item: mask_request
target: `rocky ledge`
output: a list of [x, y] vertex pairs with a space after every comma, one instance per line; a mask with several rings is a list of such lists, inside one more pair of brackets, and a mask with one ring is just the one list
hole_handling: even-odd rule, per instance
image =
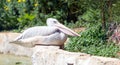
[[23, 47], [18, 45], [8, 43], [10, 42], [8, 41], [11, 41], [16, 38], [19, 34], [20, 33], [0, 33], [0, 52], [6, 54], [8, 53], [11, 54], [25, 56], [33, 57], [32, 58], [33, 65], [120, 65], [120, 60], [115, 58], [102, 57], [98, 56], [93, 56], [89, 54], [84, 53], [70, 52], [59, 49], [59, 47], [55, 46], [36, 46], [32, 48]]
[[47, 46], [38, 46], [35, 48], [33, 49], [35, 50], [33, 55], [32, 56], [33, 65], [120, 65], [120, 60], [115, 58], [111, 58], [96, 56], [92, 56], [88, 54], [82, 53], [70, 52], [62, 50], [61, 49], [50, 46], [49, 47]]

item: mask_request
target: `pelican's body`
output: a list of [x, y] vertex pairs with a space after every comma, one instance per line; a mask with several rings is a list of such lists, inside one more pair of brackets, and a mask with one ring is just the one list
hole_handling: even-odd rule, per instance
[[59, 45], [63, 45], [67, 38], [67, 35], [75, 36], [79, 36], [79, 35], [68, 28], [59, 23], [56, 19], [50, 18], [48, 18], [47, 21], [47, 26], [38, 26], [29, 28], [23, 32], [20, 36], [15, 39], [15, 41], [17, 41], [31, 38], [37, 36], [39, 37], [39, 42], [36, 44], [48, 44]]
[[55, 27], [49, 26], [50, 27], [46, 26], [36, 26], [34, 27], [29, 28], [22, 33], [16, 40], [24, 39], [35, 36], [47, 36], [53, 34], [59, 30]]

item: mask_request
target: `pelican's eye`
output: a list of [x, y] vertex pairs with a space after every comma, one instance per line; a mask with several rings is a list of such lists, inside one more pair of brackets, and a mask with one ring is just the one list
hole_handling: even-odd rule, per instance
[[56, 23], [58, 22], [54, 21], [52, 22]]

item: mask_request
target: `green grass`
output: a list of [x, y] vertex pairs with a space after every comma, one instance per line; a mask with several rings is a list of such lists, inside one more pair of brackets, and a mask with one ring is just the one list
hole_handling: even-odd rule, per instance
[[32, 65], [31, 59], [28, 57], [18, 56], [12, 55], [10, 55], [6, 54], [8, 55], [4, 54], [0, 54], [0, 65]]

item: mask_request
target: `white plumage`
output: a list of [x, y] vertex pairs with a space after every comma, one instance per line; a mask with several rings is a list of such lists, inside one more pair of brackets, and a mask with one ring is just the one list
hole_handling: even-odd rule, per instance
[[30, 38], [37, 36], [40, 36], [40, 42], [37, 44], [52, 44], [59, 45], [63, 45], [67, 38], [67, 35], [74, 36], [78, 36], [80, 35], [76, 33], [70, 29], [66, 27], [60, 23], [58, 22], [59, 21], [53, 18], [48, 18], [47, 21], [47, 26], [37, 26], [29, 28], [26, 30], [19, 36], [14, 40], [17, 41], [18, 41]]

